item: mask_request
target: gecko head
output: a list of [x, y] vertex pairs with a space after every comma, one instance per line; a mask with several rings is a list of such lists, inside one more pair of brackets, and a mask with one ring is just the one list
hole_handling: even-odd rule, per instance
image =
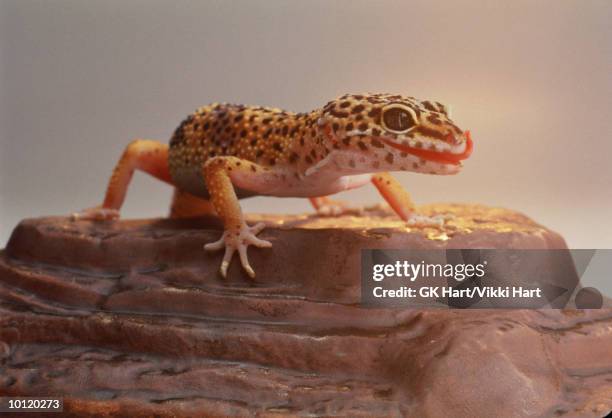
[[440, 103], [431, 101], [422, 101], [411, 97], [387, 94], [347, 94], [326, 104], [321, 111], [318, 121], [324, 140], [330, 142], [337, 153], [342, 164], [348, 164], [347, 170], [358, 172], [393, 171], [411, 171], [435, 174], [454, 174], [460, 171], [463, 161], [469, 157], [473, 147], [469, 131], [463, 131], [451, 120], [448, 108]]

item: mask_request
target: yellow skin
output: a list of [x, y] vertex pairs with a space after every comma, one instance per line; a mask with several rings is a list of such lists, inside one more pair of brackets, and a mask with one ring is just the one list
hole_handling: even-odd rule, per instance
[[124, 200], [128, 185], [135, 169], [141, 170], [175, 187], [170, 217], [187, 217], [215, 213], [222, 219], [225, 230], [220, 240], [204, 246], [209, 251], [226, 249], [219, 273], [225, 278], [233, 254], [238, 251], [242, 266], [251, 277], [256, 277], [247, 256], [247, 246], [270, 247], [271, 243], [255, 236], [263, 229], [263, 224], [247, 226], [238, 199], [255, 195], [286, 197], [308, 197], [319, 214], [342, 214], [347, 208], [342, 203], [332, 201], [326, 196], [372, 182], [398, 215], [411, 224], [438, 224], [442, 221], [416, 215], [409, 195], [388, 171], [412, 171], [433, 174], [455, 174], [461, 169], [461, 161], [469, 156], [472, 146], [468, 132], [463, 132], [450, 119], [447, 109], [442, 104], [398, 95], [380, 94], [344, 95], [309, 113], [293, 113], [271, 108], [224, 104], [213, 104], [198, 109], [184, 120], [173, 134], [169, 145], [151, 140], [134, 140], [125, 150], [111, 177], [103, 204], [74, 214], [77, 219], [117, 219]]

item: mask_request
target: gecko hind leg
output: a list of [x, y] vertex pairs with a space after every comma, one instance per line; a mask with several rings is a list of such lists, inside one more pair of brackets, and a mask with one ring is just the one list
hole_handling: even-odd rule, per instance
[[363, 213], [363, 207], [352, 207], [346, 202], [339, 200], [334, 200], [326, 196], [322, 196], [318, 197], [312, 197], [308, 199], [316, 211], [319, 216], [339, 216], [345, 214], [353, 214], [357, 215]]
[[102, 205], [86, 209], [72, 215], [72, 220], [81, 219], [99, 220], [110, 219], [115, 219], [119, 217], [119, 211], [125, 199], [126, 193], [133, 174], [136, 169], [143, 171], [167, 183], [172, 184], [168, 166], [168, 145], [154, 140], [137, 139], [131, 142], [125, 149], [110, 178]]
[[212, 204], [209, 200], [201, 198], [175, 188], [170, 209], [169, 218], [181, 218], [194, 217], [215, 214], [214, 208]]

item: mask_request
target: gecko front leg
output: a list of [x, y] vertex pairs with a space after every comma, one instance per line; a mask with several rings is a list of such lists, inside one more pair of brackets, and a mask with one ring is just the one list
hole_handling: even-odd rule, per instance
[[264, 227], [263, 222], [250, 227], [246, 224], [236, 193], [234, 186], [257, 193], [262, 193], [274, 187], [282, 179], [279, 175], [270, 169], [240, 158], [228, 156], [213, 157], [204, 164], [203, 171], [206, 185], [216, 212], [222, 220], [224, 225], [224, 233], [218, 241], [204, 245], [206, 251], [215, 251], [225, 248], [225, 253], [220, 268], [221, 274], [225, 279], [233, 254], [238, 251], [242, 266], [251, 278], [255, 278], [255, 273], [250, 265], [247, 254], [247, 249], [250, 244], [262, 248], [272, 247], [271, 243], [256, 236]]
[[404, 188], [399, 181], [388, 173], [384, 172], [375, 174], [372, 178], [372, 182], [383, 197], [399, 217], [410, 225], [434, 226], [440, 227], [444, 224], [445, 216], [438, 216], [430, 217], [416, 214], [414, 204], [409, 194]]

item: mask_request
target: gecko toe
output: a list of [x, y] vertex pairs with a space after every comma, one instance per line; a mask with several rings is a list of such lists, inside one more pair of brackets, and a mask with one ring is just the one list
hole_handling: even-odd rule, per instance
[[225, 235], [218, 240], [214, 242], [205, 244], [203, 248], [207, 251], [217, 251], [225, 247]]
[[262, 231], [265, 227], [266, 225], [262, 222], [260, 222], [254, 225], [255, 226], [250, 227], [250, 231], [255, 235]]
[[204, 245], [204, 249], [208, 251], [215, 251], [225, 248], [225, 252], [223, 258], [220, 268], [220, 273], [223, 278], [227, 278], [227, 272], [233, 256], [236, 251], [238, 251], [241, 264], [244, 270], [250, 278], [255, 278], [255, 271], [251, 266], [248, 259], [247, 250], [249, 245], [261, 248], [268, 248], [272, 246], [271, 242], [261, 239], [256, 236], [265, 226], [262, 222], [250, 227], [244, 223], [238, 231], [231, 230], [225, 231], [220, 239], [214, 242], [210, 243]]
[[431, 217], [423, 215], [413, 214], [407, 221], [407, 225], [411, 226], [432, 227], [443, 227], [445, 222], [445, 217], [438, 215]]
[[238, 248], [241, 264], [244, 269], [251, 278], [255, 278], [255, 273], [249, 262], [247, 252], [247, 245], [243, 245]]
[[96, 221], [109, 220], [114, 220], [118, 219], [120, 214], [118, 210], [110, 208], [105, 208], [101, 206], [95, 206], [95, 207], [84, 209], [78, 212], [73, 213], [69, 216], [72, 221], [85, 220], [92, 220]]
[[272, 243], [269, 241], [260, 239], [256, 237], [251, 237], [250, 240], [250, 244], [251, 244], [259, 248], [268, 248], [272, 247]]

